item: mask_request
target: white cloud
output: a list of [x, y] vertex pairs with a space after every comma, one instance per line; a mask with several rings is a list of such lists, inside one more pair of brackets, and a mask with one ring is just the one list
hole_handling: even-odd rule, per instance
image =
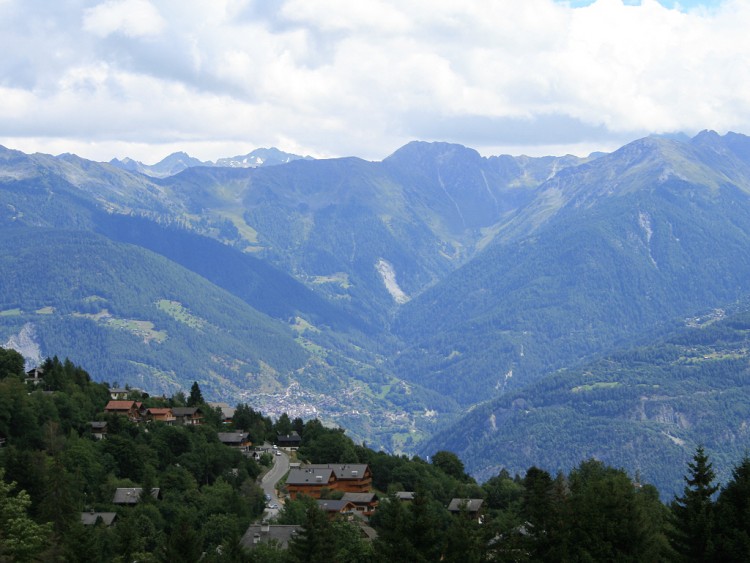
[[83, 29], [102, 37], [118, 32], [130, 37], [142, 37], [160, 34], [164, 26], [164, 21], [156, 8], [147, 0], [108, 0], [85, 11], [83, 18]]
[[[750, 45], [750, 4], [741, 0], [727, 0], [711, 9], [672, 10], [653, 0], [627, 6], [620, 0], [599, 0], [579, 9], [551, 0], [467, 0], [458, 4], [452, 0], [289, 0], [269, 3], [246, 0], [110, 0], [94, 3], [89, 0], [39, 1], [46, 9], [0, 0], [0, 48], [6, 54], [0, 62], [0, 130], [11, 147], [48, 138], [94, 150], [193, 147], [210, 152], [236, 143], [235, 155], [258, 146], [274, 145], [318, 156], [351, 154], [380, 159], [414, 137], [460, 142], [482, 151], [532, 152], [608, 148], [639, 134], [672, 130], [729, 129], [750, 133], [750, 67], [745, 61]], [[227, 155], [197, 153], [200, 159]], [[97, 153], [96, 158], [116, 156]]]

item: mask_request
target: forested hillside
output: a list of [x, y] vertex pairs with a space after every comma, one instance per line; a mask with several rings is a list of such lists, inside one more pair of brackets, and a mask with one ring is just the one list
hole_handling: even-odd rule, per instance
[[[742, 447], [742, 393], [722, 395], [721, 420], [704, 431], [698, 422], [686, 422], [679, 432], [650, 426], [648, 406], [662, 403], [652, 397], [644, 402], [645, 415], [632, 416], [632, 397], [615, 389], [604, 412], [585, 424], [567, 408], [528, 409], [524, 403], [554, 405], [556, 385], [587, 388], [576, 376], [582, 367], [644, 342], [657, 343], [687, 319], [714, 309], [730, 310], [750, 294], [750, 138], [704, 132], [691, 139], [649, 137], [589, 158], [482, 156], [473, 149], [449, 143], [410, 142], [379, 163], [353, 158], [295, 161], [266, 167], [198, 166], [183, 154], [173, 159], [179, 174], [157, 178], [69, 155], [28, 155], [0, 147], [0, 254], [4, 275], [0, 283], [0, 343], [21, 349], [33, 363], [53, 353], [80, 358], [97, 380], [110, 379], [169, 393], [197, 380], [209, 396], [233, 401], [252, 396], [266, 413], [314, 416], [345, 427], [353, 436], [389, 451], [413, 453], [437, 431], [464, 452], [472, 475], [487, 476], [506, 463], [519, 470], [531, 463], [531, 451], [567, 472], [581, 457], [609, 455], [610, 435], [621, 441], [617, 466], [651, 472], [646, 456], [657, 450], [672, 468], [687, 460], [697, 442], [715, 440], [710, 428], [726, 427], [725, 439], [711, 442], [726, 468]], [[715, 377], [700, 377], [708, 395], [715, 380], [732, 379], [731, 364], [719, 364]], [[650, 479], [673, 491], [679, 477], [654, 468]], [[669, 386], [658, 360], [653, 361], [651, 385]], [[568, 442], [543, 439], [548, 428], [558, 428]], [[630, 371], [617, 384], [635, 387], [638, 376]], [[467, 447], [457, 441], [467, 430], [479, 438]], [[492, 441], [495, 430], [516, 435]], [[452, 423], [469, 410], [470, 422]], [[530, 440], [519, 433], [534, 430]]]
[[[465, 473], [463, 462], [450, 451], [437, 451], [429, 461], [388, 454], [357, 445], [340, 429], [325, 428], [318, 420], [291, 419], [284, 414], [275, 422], [245, 404], [238, 404], [232, 423], [223, 423], [220, 411], [205, 404], [198, 384], [167, 399], [131, 391], [146, 409], [194, 405], [206, 413], [203, 425], [173, 426], [158, 421], [134, 422], [122, 415], [102, 413], [110, 397], [107, 385], [92, 382], [86, 371], [67, 360], [49, 359], [43, 363], [43, 380], [24, 384], [24, 360], [16, 351], [0, 350], [0, 561], [106, 561], [311, 562], [356, 563], [434, 561], [558, 561], [562, 560], [687, 561], [701, 560], [744, 561], [750, 529], [742, 507], [750, 501], [750, 458], [741, 459], [722, 488], [717, 484], [711, 457], [699, 446], [685, 467], [685, 487], [667, 506], [661, 502], [656, 488], [625, 472], [593, 459], [580, 461], [571, 471], [555, 475], [534, 465], [514, 476], [503, 470], [481, 485]], [[255, 444], [295, 429], [302, 438], [297, 459], [314, 463], [367, 463], [379, 503], [369, 523], [377, 535], [362, 536], [359, 518], [328, 517], [309, 496], [286, 501], [274, 523], [301, 526], [286, 550], [272, 544], [244, 545], [239, 538], [264, 509], [263, 492], [255, 481], [274, 456], [261, 456], [261, 463], [219, 442], [217, 431], [243, 429]], [[152, 491], [125, 502], [117, 490]], [[103, 440], [92, 430], [91, 419], [107, 425]], [[400, 491], [411, 491], [414, 497], [405, 503], [395, 495]]]
[[577, 368], [561, 370], [523, 389], [478, 406], [453, 428], [429, 441], [422, 450], [451, 449], [465, 459], [469, 470], [486, 479], [502, 468], [518, 472], [533, 462], [554, 470], [568, 471], [582, 458], [594, 457], [614, 466], [638, 471], [644, 480], [656, 484], [663, 493], [672, 494], [682, 489], [681, 469], [698, 443], [712, 451], [723, 470], [718, 475], [723, 483], [729, 479], [728, 471], [748, 450], [750, 411], [750, 315], [745, 304], [729, 314], [722, 310], [688, 320], [689, 325], [656, 342], [618, 352]]

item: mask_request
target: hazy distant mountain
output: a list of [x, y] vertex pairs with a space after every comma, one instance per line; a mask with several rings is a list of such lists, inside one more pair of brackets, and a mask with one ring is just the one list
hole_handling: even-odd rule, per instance
[[176, 174], [188, 168], [197, 166], [243, 168], [252, 168], [282, 164], [301, 159], [312, 159], [308, 156], [304, 157], [284, 152], [274, 148], [259, 148], [245, 155], [218, 159], [215, 163], [210, 161], [201, 161], [188, 155], [184, 152], [176, 152], [166, 157], [161, 161], [153, 165], [147, 165], [127, 157], [121, 160], [114, 158], [108, 163], [119, 168], [157, 178], [165, 178]]
[[[519, 435], [486, 430], [510, 408], [514, 427], [542, 436], [541, 428], [555, 428], [568, 437], [582, 428], [580, 412], [536, 408], [555, 402], [568, 374], [585, 390], [585, 369], [613, 351], [662, 336], [689, 318], [749, 298], [750, 288], [750, 138], [706, 131], [691, 139], [649, 136], [609, 154], [575, 157], [483, 157], [471, 148], [445, 143], [410, 142], [379, 163], [353, 158], [321, 160], [293, 158], [271, 149], [224, 161], [224, 167], [202, 163], [179, 153], [163, 161], [158, 178], [71, 156], [30, 155], [0, 148], [0, 232], [5, 232], [4, 267], [33, 271], [36, 284], [14, 274], [0, 292], [0, 343], [19, 336], [28, 322], [38, 326], [38, 342], [25, 342], [42, 353], [65, 355], [102, 373], [124, 373], [132, 380], [161, 377], [165, 365], [176, 366], [166, 385], [187, 387], [196, 379], [267, 409], [299, 405], [350, 428], [370, 443], [411, 452], [439, 426], [446, 430], [433, 445], [448, 444], [459, 434], [481, 436], [487, 456], [465, 449], [472, 471], [484, 475], [512, 459], [497, 452], [508, 439], [508, 453], [517, 451]], [[544, 463], [569, 459], [572, 451], [600, 455], [607, 432], [624, 432], [623, 447], [650, 450], [669, 439], [671, 460], [688, 451], [700, 432], [663, 435], [661, 427], [597, 418], [601, 431], [578, 435], [578, 446], [546, 444]], [[146, 321], [175, 340], [164, 346], [152, 339], [134, 346], [138, 355], [124, 359], [122, 339]], [[191, 354], [194, 318], [211, 319], [217, 331]], [[236, 326], [220, 311], [233, 302], [249, 343], [233, 346]], [[616, 392], [603, 413], [629, 408], [634, 396]], [[714, 446], [728, 455], [735, 446], [718, 435]], [[635, 372], [626, 370], [616, 384], [628, 389]], [[476, 414], [449, 428], [450, 420], [472, 408]], [[146, 302], [135, 299], [129, 288], [143, 285]], [[733, 376], [722, 363], [714, 384]], [[164, 315], [189, 325], [169, 330]], [[61, 270], [69, 260], [77, 274], [71, 278]], [[55, 258], [54, 268], [30, 267]], [[526, 467], [536, 462], [518, 455]], [[733, 409], [731, 393], [722, 395]], [[638, 455], [621, 461], [636, 464]]]

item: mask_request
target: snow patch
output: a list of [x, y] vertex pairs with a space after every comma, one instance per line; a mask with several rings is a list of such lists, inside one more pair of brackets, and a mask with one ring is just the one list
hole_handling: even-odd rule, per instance
[[396, 280], [396, 274], [391, 264], [381, 258], [377, 261], [376, 268], [380, 275], [387, 290], [397, 304], [402, 304], [408, 302], [409, 298], [399, 286]]

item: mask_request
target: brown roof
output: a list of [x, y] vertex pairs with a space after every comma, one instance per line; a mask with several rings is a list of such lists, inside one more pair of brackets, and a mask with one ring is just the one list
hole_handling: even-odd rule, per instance
[[110, 400], [107, 404], [104, 411], [119, 410], [130, 410], [137, 404], [133, 401], [121, 400]]
[[171, 415], [172, 413], [172, 409], [170, 408], [147, 408], [147, 413], [154, 415]]

